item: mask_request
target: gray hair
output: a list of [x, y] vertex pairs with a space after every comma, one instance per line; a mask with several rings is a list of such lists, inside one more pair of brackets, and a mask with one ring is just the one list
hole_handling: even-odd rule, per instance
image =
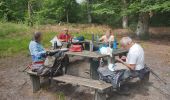
[[123, 37], [120, 41], [121, 46], [122, 45], [126, 45], [125, 46], [132, 42], [132, 39], [129, 37]]

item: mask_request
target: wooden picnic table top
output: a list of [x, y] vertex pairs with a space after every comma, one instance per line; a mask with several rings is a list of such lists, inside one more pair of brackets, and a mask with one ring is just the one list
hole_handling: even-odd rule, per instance
[[86, 57], [91, 58], [98, 58], [107, 57], [109, 55], [103, 55], [97, 52], [93, 52], [85, 50], [81, 51], [83, 52], [72, 52], [70, 51], [66, 52], [67, 55], [76, 56]]
[[[107, 57], [110, 55], [105, 55], [101, 54], [98, 52], [93, 52], [85, 50], [81, 51], [83, 52], [73, 52], [69, 51], [65, 53], [68, 55], [75, 56], [87, 57], [90, 58], [100, 58]], [[113, 55], [115, 56], [121, 54], [126, 53], [129, 51], [122, 49], [115, 49], [117, 50], [113, 50]]]

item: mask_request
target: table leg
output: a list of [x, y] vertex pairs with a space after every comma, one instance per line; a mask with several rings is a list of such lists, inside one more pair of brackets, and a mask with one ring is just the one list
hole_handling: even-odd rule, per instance
[[115, 64], [115, 56], [111, 57], [109, 56], [107, 59], [108, 64], [113, 63], [111, 64]]
[[39, 89], [40, 91], [40, 77], [35, 75], [30, 75], [30, 78], [32, 82], [33, 92], [34, 93], [38, 91]]
[[106, 94], [105, 93], [101, 93], [97, 91], [99, 90], [95, 90], [95, 93], [94, 100], [106, 100]]
[[99, 78], [99, 76], [97, 70], [99, 66], [99, 61], [96, 59], [94, 59], [90, 58], [90, 77], [93, 79], [98, 80]]

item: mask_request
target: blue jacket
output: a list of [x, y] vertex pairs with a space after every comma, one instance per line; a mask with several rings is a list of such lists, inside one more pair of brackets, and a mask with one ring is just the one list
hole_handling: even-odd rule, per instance
[[46, 52], [43, 46], [39, 43], [35, 41], [31, 41], [29, 45], [29, 49], [32, 57], [32, 61], [35, 62], [44, 61], [45, 57], [45, 54]]

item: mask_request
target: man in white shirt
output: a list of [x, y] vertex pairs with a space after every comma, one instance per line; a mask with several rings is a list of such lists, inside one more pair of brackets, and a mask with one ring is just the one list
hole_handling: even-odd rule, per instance
[[[123, 48], [129, 50], [129, 51], [126, 58], [124, 55], [122, 58], [117, 58], [116, 60], [123, 64], [124, 65], [131, 70], [140, 70], [144, 68], [144, 51], [142, 47], [138, 44], [133, 42], [131, 38], [129, 37], [123, 37], [120, 42], [120, 43], [122, 47]], [[123, 61], [123, 59], [126, 59], [126, 62]]]
[[127, 53], [127, 57], [125, 56], [120, 57], [122, 58], [117, 58], [115, 59], [119, 62], [114, 64], [116, 65], [113, 66], [112, 64], [110, 68], [109, 66], [107, 67], [101, 67], [97, 70], [101, 73], [103, 74], [107, 73], [106, 74], [112, 73], [112, 71], [124, 69], [129, 70], [140, 70], [144, 68], [144, 51], [142, 47], [138, 44], [133, 42], [131, 38], [129, 37], [123, 37], [120, 42], [120, 44], [122, 47], [123, 48], [129, 50], [128, 55]]

